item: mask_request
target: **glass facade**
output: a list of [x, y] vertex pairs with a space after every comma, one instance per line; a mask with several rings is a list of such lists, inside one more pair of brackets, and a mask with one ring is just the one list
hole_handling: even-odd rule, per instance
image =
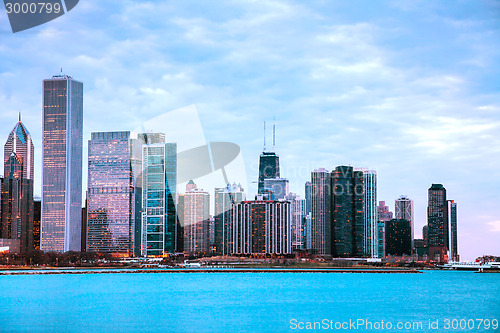
[[260, 155], [259, 166], [258, 191], [258, 193], [261, 193], [265, 186], [264, 183], [265, 179], [278, 178], [280, 177], [279, 156], [274, 152], [264, 152]]
[[301, 250], [306, 248], [306, 243], [305, 239], [306, 231], [306, 222], [305, 218], [306, 214], [306, 208], [305, 199], [300, 198], [299, 196], [294, 193], [289, 193], [284, 199], [290, 202], [291, 224], [291, 235], [292, 249], [297, 250]]
[[414, 246], [413, 242], [414, 238], [414, 203], [411, 199], [406, 196], [400, 196], [395, 202], [395, 219], [405, 219], [410, 221], [411, 229], [412, 249]]
[[271, 178], [269, 179], [265, 179], [264, 182], [264, 189], [266, 189], [272, 192], [273, 192], [275, 200], [281, 200], [285, 198], [285, 196], [287, 196], [289, 192], [289, 180], [285, 178]]
[[134, 255], [136, 230], [136, 216], [140, 214], [135, 203], [138, 187], [136, 181], [139, 176], [135, 173], [141, 169], [133, 168], [133, 162], [142, 150], [137, 150], [138, 142], [135, 135], [128, 132], [100, 132], [92, 134], [88, 147], [88, 175], [87, 208], [87, 251], [92, 252], [117, 253], [127, 255]]
[[161, 135], [148, 133], [145, 140], [146, 144], [142, 148], [142, 163], [143, 167], [142, 182], [142, 243], [141, 252], [143, 256], [164, 256], [176, 251], [177, 218], [175, 205], [177, 174], [177, 145], [174, 143], [158, 143], [158, 141], [164, 141], [164, 135]]
[[412, 254], [411, 241], [411, 234], [410, 221], [403, 219], [394, 219], [385, 222], [385, 250], [387, 255], [397, 256], [410, 255]]
[[446, 194], [446, 190], [442, 184], [432, 184], [428, 191], [428, 209], [427, 214], [428, 218], [427, 239], [430, 259], [443, 262], [448, 251], [448, 215]]
[[13, 239], [19, 239], [20, 243], [20, 251], [24, 253], [34, 249], [33, 230], [34, 211], [33, 192], [34, 148], [30, 134], [20, 119], [10, 134], [4, 146], [4, 178], [1, 186], [0, 215], [0, 238]]
[[364, 252], [365, 256], [375, 258], [380, 258], [378, 243], [378, 228], [377, 223], [378, 219], [377, 206], [377, 172], [369, 170], [363, 170], [364, 192]]
[[54, 76], [53, 79], [43, 80], [43, 156], [42, 179], [42, 211], [41, 234], [41, 250], [46, 251], [64, 252], [81, 250], [82, 167], [83, 125], [83, 84], [73, 79], [69, 76]]

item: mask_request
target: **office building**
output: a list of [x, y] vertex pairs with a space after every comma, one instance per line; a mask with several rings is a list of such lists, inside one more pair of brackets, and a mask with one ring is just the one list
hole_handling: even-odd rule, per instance
[[184, 252], [188, 254], [193, 254], [202, 255], [208, 253], [209, 249], [209, 234], [210, 204], [210, 196], [208, 192], [198, 188], [194, 182], [191, 179], [186, 186], [186, 191], [184, 195], [184, 221], [183, 225], [184, 231]]
[[375, 258], [379, 257], [378, 248], [379, 250], [378, 242], [379, 238], [378, 233], [378, 229], [377, 190], [377, 175], [376, 171], [360, 168], [356, 168], [355, 171], [363, 171], [363, 220], [364, 224], [363, 229], [363, 238], [364, 242], [362, 251], [364, 256]]
[[40, 235], [41, 219], [41, 198], [39, 197], [35, 197], [34, 200], [34, 207], [33, 212], [34, 210], [33, 227], [33, 248], [36, 250], [40, 250], [40, 239], [41, 233]]
[[384, 258], [386, 254], [385, 245], [386, 240], [385, 239], [385, 222], [387, 221], [380, 221], [380, 219], [377, 223], [378, 231], [378, 250], [379, 258]]
[[448, 222], [448, 205], [446, 197], [446, 190], [442, 184], [432, 184], [428, 191], [428, 203], [427, 216], [428, 218], [427, 239], [429, 254], [429, 259], [434, 261], [443, 262], [447, 261], [449, 227]]
[[324, 255], [328, 255], [332, 254], [331, 231], [332, 216], [331, 197], [331, 179], [330, 172], [323, 168], [319, 168], [311, 173], [311, 236], [311, 251], [314, 253]]
[[86, 232], [86, 248], [88, 252], [112, 253], [127, 256], [140, 255], [135, 244], [140, 242], [140, 238], [136, 240], [136, 235], [140, 235], [136, 229], [141, 227], [136, 222], [140, 221], [141, 209], [136, 204], [141, 195], [139, 182], [141, 169], [133, 161], [141, 160], [142, 146], [144, 142], [138, 139], [136, 134], [128, 132], [98, 132], [92, 133], [88, 145], [88, 178]]
[[244, 201], [243, 202], [232, 205], [232, 218], [233, 222], [232, 235], [232, 254], [252, 254], [257, 255], [278, 254], [288, 254], [292, 252], [291, 239], [291, 224], [290, 203], [286, 201], [262, 200]]
[[385, 237], [386, 243], [385, 247], [386, 255], [399, 256], [408, 255], [408, 256], [412, 254], [411, 239], [411, 232], [410, 221], [403, 219], [394, 219], [385, 222]]
[[46, 251], [64, 252], [81, 250], [81, 219], [82, 197], [82, 157], [83, 135], [83, 84], [66, 75], [59, 75], [43, 81], [43, 142], [42, 175], [42, 211], [41, 234], [41, 250]]
[[411, 232], [412, 248], [414, 247], [413, 241], [414, 237], [414, 204], [413, 200], [402, 194], [395, 202], [395, 219], [405, 219], [410, 221], [411, 228]]
[[177, 147], [176, 143], [165, 143], [165, 136], [161, 133], [144, 133], [140, 135], [144, 143], [142, 150], [142, 205], [141, 254], [144, 256], [150, 256], [157, 257], [175, 253], [177, 246], [177, 217], [175, 205], [177, 178]]
[[214, 199], [214, 206], [215, 240], [216, 253], [222, 255], [229, 255], [231, 250], [231, 233], [232, 221], [231, 219], [232, 205], [244, 201], [246, 197], [244, 190], [240, 184], [236, 185], [235, 183], [229, 184], [223, 188], [215, 188]]
[[18, 239], [20, 243], [20, 250], [23, 254], [34, 249], [33, 234], [34, 207], [33, 196], [34, 162], [34, 146], [29, 132], [19, 118], [18, 122], [10, 133], [4, 147], [4, 176], [1, 188], [1, 219], [0, 238], [7, 239]]

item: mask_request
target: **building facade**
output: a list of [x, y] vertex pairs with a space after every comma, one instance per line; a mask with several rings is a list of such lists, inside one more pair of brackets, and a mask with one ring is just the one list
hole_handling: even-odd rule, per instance
[[41, 234], [41, 250], [46, 251], [64, 252], [81, 250], [81, 219], [82, 197], [82, 177], [83, 117], [83, 83], [75, 80], [69, 76], [61, 75], [43, 81], [43, 142], [42, 175], [42, 211]]
[[292, 252], [290, 203], [286, 201], [264, 200], [257, 200], [255, 201], [245, 201], [233, 205], [232, 212], [233, 227], [232, 230], [232, 254], [251, 254], [255, 255], [280, 254], [288, 254]]
[[175, 205], [177, 177], [177, 145], [174, 143], [165, 143], [165, 138], [164, 134], [158, 133], [148, 133], [143, 135], [143, 139], [145, 143], [142, 147], [142, 203], [141, 254], [144, 256], [165, 256], [169, 254], [175, 253], [177, 246], [177, 218]]
[[414, 247], [413, 241], [414, 239], [414, 204], [413, 200], [406, 196], [402, 194], [395, 202], [395, 219], [405, 219], [410, 221], [411, 230], [412, 248]]
[[223, 188], [215, 188], [214, 199], [215, 246], [217, 255], [229, 255], [231, 251], [231, 241], [232, 219], [231, 221], [232, 204], [243, 202], [246, 198], [244, 190], [239, 183], [237, 186], [234, 182], [232, 185], [230, 184]]
[[264, 183], [265, 179], [269, 179], [280, 178], [279, 156], [274, 152], [265, 152], [265, 151], [261, 153], [259, 163], [258, 194], [264, 189], [265, 185]]
[[387, 255], [397, 256], [401, 256], [406, 255], [408, 256], [412, 254], [411, 240], [411, 230], [410, 221], [403, 219], [394, 219], [385, 222], [385, 238], [386, 242], [385, 249]]
[[141, 194], [138, 182], [140, 169], [132, 163], [136, 160], [141, 160], [142, 147], [143, 141], [137, 139], [137, 135], [129, 132], [98, 132], [92, 134], [88, 144], [88, 177], [86, 233], [86, 251], [120, 254], [130, 256], [141, 254], [136, 249], [135, 243], [141, 241], [136, 236], [136, 222], [141, 217], [141, 210], [136, 203]]
[[454, 261], [459, 261], [458, 247], [457, 230], [457, 203], [453, 200], [448, 200], [449, 223], [450, 224], [449, 245], [449, 250], [450, 254], [449, 257]]
[[20, 250], [23, 254], [34, 249], [33, 229], [34, 217], [33, 187], [34, 163], [34, 146], [29, 132], [19, 118], [19, 121], [11, 132], [4, 146], [4, 176], [1, 188], [0, 238], [9, 239], [19, 239], [20, 243]]
[[291, 226], [291, 234], [292, 250], [301, 250], [306, 249], [306, 209], [305, 199], [300, 198], [297, 194], [293, 193], [289, 193], [285, 198], [285, 200], [290, 202]]
[[427, 215], [428, 219], [427, 238], [429, 257], [432, 260], [443, 262], [447, 260], [447, 254], [449, 243], [448, 206], [446, 195], [446, 190], [442, 184], [432, 184], [428, 191], [428, 204]]
[[210, 197], [209, 193], [198, 188], [192, 180], [188, 182], [184, 196], [184, 221], [183, 225], [184, 233], [184, 253], [191, 254], [202, 255], [209, 253], [209, 230], [210, 208]]
[[311, 233], [311, 250], [317, 254], [326, 255], [332, 254], [331, 231], [332, 218], [331, 213], [332, 213], [331, 182], [331, 177], [330, 172], [323, 168], [319, 168], [311, 173]]
[[266, 178], [264, 181], [264, 188], [272, 192], [273, 192], [275, 200], [282, 200], [288, 195], [289, 191], [289, 180], [285, 178]]

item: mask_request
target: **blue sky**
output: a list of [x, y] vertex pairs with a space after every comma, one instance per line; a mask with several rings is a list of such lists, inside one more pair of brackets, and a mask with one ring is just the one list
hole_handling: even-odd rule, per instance
[[131, 130], [152, 117], [191, 104], [197, 106], [207, 141], [230, 141], [241, 145], [249, 182], [256, 180], [258, 156], [262, 148], [262, 122], [277, 118], [277, 151], [280, 155], [283, 176], [290, 178], [292, 191], [303, 194], [303, 185], [312, 169], [346, 164], [378, 170], [379, 200], [385, 200], [394, 210], [394, 200], [404, 193], [415, 200], [417, 237], [426, 221], [427, 190], [432, 183], [444, 183], [450, 199], [458, 201], [459, 221], [459, 251], [467, 260], [483, 254], [500, 254], [500, 217], [496, 208], [500, 200], [498, 164], [500, 159], [500, 3], [496, 1], [229, 1], [109, 1], [81, 0], [79, 5], [63, 17], [36, 28], [12, 35], [5, 11], [0, 11], [0, 135], [6, 139], [22, 110], [23, 121], [32, 134], [37, 152], [36, 193], [40, 194], [41, 136], [41, 80], [58, 73], [60, 68], [84, 83], [85, 141], [93, 131]]

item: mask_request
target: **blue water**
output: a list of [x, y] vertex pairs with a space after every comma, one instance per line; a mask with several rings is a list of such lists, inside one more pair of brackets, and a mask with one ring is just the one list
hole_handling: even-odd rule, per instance
[[[374, 326], [382, 321], [393, 323], [422, 322], [422, 329], [368, 329], [364, 326], [358, 326], [358, 331], [382, 332], [480, 332], [497, 332], [490, 323], [490, 329], [477, 328], [479, 321], [475, 321], [474, 329], [445, 329], [445, 319], [500, 319], [500, 274], [479, 274], [471, 272], [427, 271], [422, 274], [403, 274], [281, 273], [204, 273], [136, 274], [34, 275], [0, 276], [0, 332], [209, 332], [311, 332], [298, 329], [309, 322], [331, 321], [340, 323], [361, 320], [370, 321]], [[438, 329], [429, 329], [429, 320], [438, 324]], [[348, 331], [345, 329], [318, 329], [315, 331]]]

